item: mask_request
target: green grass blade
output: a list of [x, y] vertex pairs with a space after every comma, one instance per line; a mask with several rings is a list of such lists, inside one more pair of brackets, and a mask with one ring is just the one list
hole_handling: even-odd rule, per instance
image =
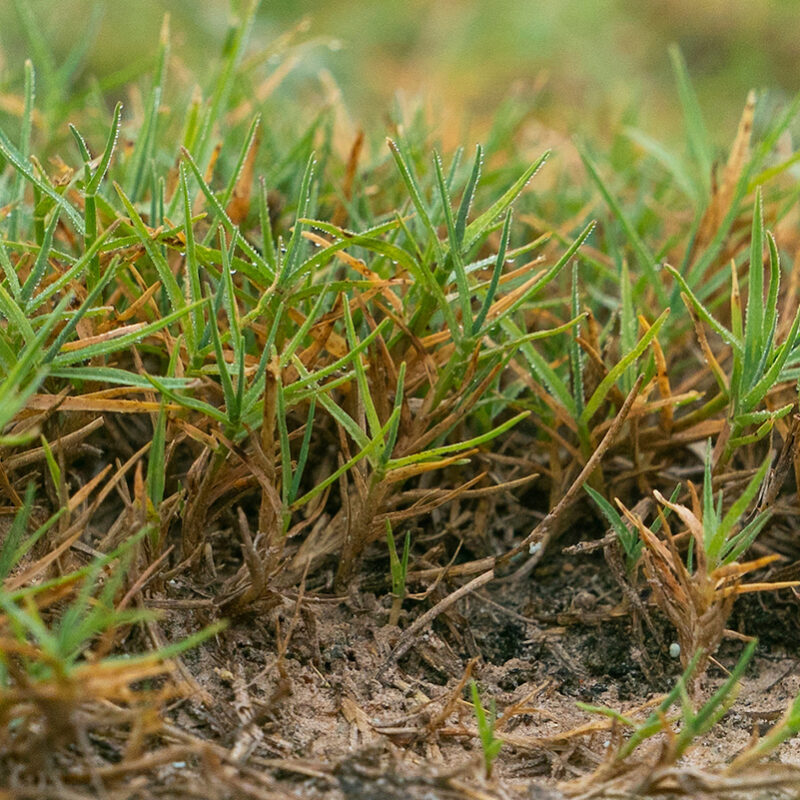
[[309, 409], [306, 421], [304, 433], [298, 456], [296, 468], [293, 475], [291, 485], [288, 496], [289, 504], [293, 503], [297, 496], [300, 486], [300, 484], [309, 455], [316, 405], [316, 399], [312, 397], [309, 404]]
[[601, 176], [593, 159], [585, 148], [578, 147], [579, 154], [590, 176], [594, 181], [607, 205], [622, 227], [635, 253], [640, 266], [647, 279], [647, 285], [653, 289], [659, 303], [664, 307], [667, 303], [667, 295], [659, 275], [656, 269], [657, 259], [638, 233], [617, 199], [611, 192]]
[[295, 279], [301, 255], [305, 240], [302, 236], [303, 226], [302, 220], [308, 217], [312, 201], [312, 188], [314, 179], [316, 160], [315, 155], [312, 151], [308, 159], [301, 183], [297, 213], [291, 236], [287, 246], [282, 268], [277, 279], [279, 287], [286, 289]]
[[[214, 219], [223, 225], [227, 234], [232, 236], [236, 227], [233, 223], [218, 199], [205, 180], [201, 171], [191, 154], [186, 149], [182, 147], [183, 160], [189, 167], [208, 202], [211, 209], [214, 213]], [[241, 249], [252, 262], [257, 271], [255, 278], [268, 285], [273, 279], [275, 274], [269, 267], [268, 263], [244, 237], [240, 237], [239, 245]]]
[[622, 356], [618, 363], [614, 366], [600, 383], [588, 402], [580, 418], [581, 422], [588, 425], [595, 413], [601, 406], [610, 390], [629, 365], [633, 364], [645, 350], [657, 334], [659, 330], [669, 316], [669, 309], [666, 309], [657, 319], [639, 341], [635, 348]]
[[431, 235], [437, 247], [440, 245], [437, 233], [423, 198], [419, 184], [410, 164], [397, 142], [387, 137], [387, 143], [419, 217]]
[[518, 414], [487, 432], [467, 440], [437, 447], [407, 456], [389, 460], [387, 464], [387, 470], [397, 469], [424, 461], [436, 459], [442, 456], [480, 446], [496, 438], [501, 434], [513, 427], [519, 422], [529, 416], [531, 412], [525, 411]]
[[463, 245], [466, 229], [468, 215], [473, 202], [477, 185], [479, 181], [483, 162], [483, 148], [479, 144], [476, 148], [476, 153], [470, 177], [462, 195], [457, 214], [455, 225], [455, 235], [460, 247]]
[[121, 125], [122, 115], [122, 103], [118, 102], [115, 107], [111, 125], [105, 147], [100, 161], [93, 173], [90, 182], [85, 188], [85, 193], [89, 195], [96, 194], [107, 172], [117, 144]]
[[512, 211], [510, 207], [506, 213], [499, 247], [490, 284], [480, 310], [473, 322], [471, 334], [475, 337], [482, 335], [482, 328], [494, 300], [505, 260], [510, 237], [510, 230], [512, 218]]
[[[375, 437], [382, 426], [372, 399], [372, 395], [361, 355], [359, 354], [353, 358], [352, 362], [355, 372], [361, 402], [363, 406], [369, 431], [371, 437]], [[348, 299], [343, 297], [342, 302], [347, 340], [351, 352], [358, 346], [358, 342], [349, 305]]]
[[67, 201], [65, 197], [53, 188], [50, 183], [37, 176], [29, 163], [27, 158], [23, 156], [11, 142], [0, 128], [0, 152], [13, 167], [20, 174], [40, 192], [50, 198], [63, 210], [75, 229], [82, 237], [85, 232], [84, 222], [82, 217], [72, 205]]
[[642, 548], [642, 543], [637, 532], [628, 528], [615, 508], [602, 495], [587, 484], [584, 484], [583, 488], [598, 506], [609, 524], [616, 534], [626, 556], [629, 565], [633, 564], [638, 558]]
[[480, 215], [465, 229], [463, 251], [468, 251], [483, 237], [495, 221], [504, 214], [525, 188], [549, 157], [551, 151], [547, 150], [538, 159], [529, 166], [512, 185], [487, 211]]
[[748, 389], [757, 379], [756, 366], [762, 355], [762, 340], [764, 323], [763, 270], [763, 206], [760, 186], [756, 193], [752, 225], [751, 240], [748, 297], [745, 320], [744, 339], [744, 353], [742, 375], [742, 385]]
[[[27, 58], [24, 65], [24, 103], [21, 124], [19, 153], [23, 160], [27, 160], [30, 152], [30, 144], [33, 122], [33, 113], [35, 101], [35, 73], [32, 61]], [[8, 232], [8, 240], [16, 240], [19, 234], [25, 187], [25, 179], [23, 173], [16, 171], [11, 195], [13, 207], [9, 215]]]
[[687, 135], [689, 151], [697, 166], [703, 191], [706, 198], [710, 195], [712, 165], [714, 160], [714, 151], [697, 97], [691, 82], [686, 64], [678, 46], [673, 44], [669, 49], [669, 53], [676, 79], [679, 97], [683, 112]]
[[743, 344], [733, 333], [722, 326], [711, 314], [693, 292], [684, 278], [677, 270], [667, 264], [666, 269], [672, 274], [679, 286], [684, 296], [684, 302], [693, 306], [699, 317], [733, 349], [738, 357], [743, 357]]
[[[103, 355], [121, 350], [174, 323], [179, 320], [191, 310], [193, 306], [188, 306], [173, 312], [158, 320], [148, 324], [137, 330], [119, 337], [102, 342], [98, 342], [76, 350], [67, 351], [54, 356], [52, 347], [45, 359], [51, 358], [54, 366], [63, 367], [68, 366], [78, 361], [96, 358]], [[111, 270], [106, 273], [110, 279], [113, 275], [108, 274]], [[73, 319], [79, 318], [77, 312]], [[103, 289], [104, 284], [97, 285]]]
[[444, 178], [440, 155], [435, 152], [434, 157], [434, 166], [450, 245], [449, 260], [455, 271], [457, 294], [462, 316], [462, 329], [466, 332], [474, 329], [471, 306], [471, 294], [462, 256], [452, 213], [451, 200]]
[[167, 262], [160, 248], [154, 241], [151, 233], [145, 225], [140, 215], [129, 198], [118, 184], [114, 182], [114, 187], [122, 202], [141, 244], [152, 262], [167, 293], [172, 310], [178, 310], [186, 307], [186, 301], [174, 275]]

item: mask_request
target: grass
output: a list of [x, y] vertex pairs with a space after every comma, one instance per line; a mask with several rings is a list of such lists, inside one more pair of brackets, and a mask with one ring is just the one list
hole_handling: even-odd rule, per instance
[[[581, 180], [536, 190], [550, 153], [523, 158], [511, 136], [494, 131], [486, 148], [441, 152], [423, 115], [391, 122], [385, 145], [373, 149], [341, 124], [335, 103], [324, 103], [309, 117], [289, 109], [294, 128], [275, 124], [270, 89], [303, 45], [302, 29], [281, 39], [266, 62], [247, 49], [258, 3], [240, 9], [207, 88], [192, 91], [170, 71], [171, 33], [165, 21], [150, 79], [132, 91], [138, 102], [110, 104], [99, 90], [65, 104], [71, 74], [45, 58], [47, 43], [33, 18], [24, 18], [37, 63], [25, 62], [16, 109], [0, 127], [0, 521], [0, 760], [11, 790], [57, 792], [66, 776], [100, 795], [132, 773], [152, 776], [157, 765], [179, 761], [218, 789], [258, 798], [273, 790], [284, 761], [259, 778], [246, 768], [241, 739], [233, 749], [180, 727], [174, 709], [214, 699], [190, 666], [199, 653], [237, 662], [229, 643], [257, 618], [276, 630], [267, 671], [277, 683], [264, 712], [246, 714], [248, 685], [232, 672], [242, 729], [253, 735], [293, 689], [287, 654], [299, 623], [312, 630], [315, 604], [363, 597], [368, 584], [391, 606], [385, 621], [402, 630], [387, 652], [389, 665], [422, 643], [421, 632], [439, 619], [456, 631], [470, 625], [456, 605], [497, 577], [522, 592], [530, 572], [559, 557], [559, 537], [597, 538], [610, 525], [605, 555], [624, 592], [624, 614], [657, 613], [675, 630], [685, 673], [642, 724], [615, 710], [602, 713], [632, 730], [593, 780], [630, 788], [652, 764], [637, 746], [657, 734], [667, 742], [654, 765], [669, 771], [727, 711], [756, 644], [749, 644], [727, 680], [705, 701], [695, 700], [741, 593], [789, 589], [791, 580], [740, 584], [743, 575], [774, 562], [777, 538], [796, 510], [796, 490], [787, 485], [795, 448], [800, 316], [796, 304], [793, 155], [781, 145], [798, 112], [799, 97], [753, 133], [758, 97], [750, 96], [724, 166], [707, 130], [680, 51], [671, 52], [686, 131], [685, 153], [675, 153], [633, 125], [616, 132], [612, 149], [580, 144]], [[781, 722], [714, 775], [745, 775], [798, 729], [796, 698]], [[487, 792], [505, 756], [472, 682]], [[533, 530], [520, 521], [503, 538], [486, 522], [520, 499], [536, 507]], [[466, 675], [436, 724], [454, 713]], [[321, 781], [337, 773], [306, 765]], [[666, 716], [679, 703], [678, 730]]]

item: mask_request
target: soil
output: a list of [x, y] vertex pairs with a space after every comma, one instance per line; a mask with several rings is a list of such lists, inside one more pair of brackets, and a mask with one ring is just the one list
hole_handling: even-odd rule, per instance
[[[662, 641], [636, 628], [600, 551], [580, 558], [555, 552], [546, 564], [518, 583], [495, 580], [435, 620], [397, 664], [388, 659], [402, 631], [388, 624], [388, 595], [356, 590], [342, 600], [306, 595], [301, 614], [290, 601], [268, 615], [241, 618], [215, 640], [184, 656], [185, 664], [212, 701], [187, 698], [171, 712], [175, 726], [241, 754], [248, 767], [269, 771], [274, 796], [332, 800], [391, 800], [403, 798], [521, 798], [555, 800], [603, 763], [613, 736], [608, 718], [580, 710], [577, 701], [629, 713], [667, 692], [681, 673], [680, 662], [669, 655], [670, 627], [655, 613], [654, 626]], [[761, 637], [758, 653], [742, 682], [741, 699], [690, 752], [680, 765], [690, 777], [694, 768], [718, 768], [747, 746], [755, 731], [762, 735], [800, 691], [800, 607], [787, 591], [775, 596], [744, 596], [735, 609], [732, 628]], [[495, 702], [498, 716], [514, 705], [517, 713], [497, 731], [506, 742], [486, 780], [474, 718], [462, 680], [467, 672], [477, 680], [485, 706]], [[742, 642], [725, 641], [699, 689], [699, 697], [708, 696], [724, 679], [724, 668], [735, 664]], [[773, 764], [800, 766], [800, 744], [789, 740], [772, 757]], [[642, 746], [634, 758], [644, 764], [658, 762], [658, 744]], [[730, 797], [787, 797], [749, 788]], [[418, 615], [414, 601], [407, 599], [403, 627]], [[278, 657], [277, 627], [289, 641], [283, 659]], [[718, 796], [698, 783], [689, 796]], [[176, 638], [184, 634], [180, 626], [170, 629], [168, 616], [163, 625]], [[214, 796], [229, 796], [221, 784]], [[686, 786], [673, 796], [686, 796]]]

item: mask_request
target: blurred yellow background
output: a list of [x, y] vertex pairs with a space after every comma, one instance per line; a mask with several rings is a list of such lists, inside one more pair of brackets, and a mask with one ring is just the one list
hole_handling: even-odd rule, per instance
[[[412, 99], [423, 96], [453, 124], [484, 117], [513, 91], [535, 98], [537, 113], [549, 125], [564, 133], [588, 129], [595, 134], [633, 109], [640, 125], [669, 138], [679, 133], [681, 121], [666, 47], [677, 41], [687, 61], [712, 132], [724, 142], [731, 138], [748, 89], [769, 87], [778, 99], [799, 89], [800, 5], [796, 0], [562, 0], [464, 0], [361, 2], [354, 0], [264, 0], [250, 46], [264, 45], [306, 18], [310, 18], [309, 43], [285, 90], [297, 95], [300, 81], [317, 81], [321, 69], [327, 70], [340, 91], [347, 111], [355, 121], [368, 127], [383, 120], [397, 91]], [[79, 41], [90, 43], [78, 78], [138, 75], [151, 67], [163, 14], [171, 13], [173, 60], [201, 79], [223, 44], [231, 13], [228, 2], [126, 0], [115, 2], [30, 0], [26, 3], [51, 46], [56, 63]], [[25, 0], [0, 0], [0, 73], [4, 87], [20, 83], [22, 57], [32, 54], [16, 6]]]

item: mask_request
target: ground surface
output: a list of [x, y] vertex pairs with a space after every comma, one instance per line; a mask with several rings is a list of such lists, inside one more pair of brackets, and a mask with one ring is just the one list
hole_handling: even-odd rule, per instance
[[[633, 631], [630, 614], [600, 552], [580, 557], [559, 555], [558, 547], [548, 562], [525, 577], [499, 580], [476, 592], [421, 632], [398, 664], [389, 660], [401, 630], [387, 625], [389, 598], [357, 590], [344, 599], [306, 593], [301, 613], [289, 602], [271, 616], [250, 615], [183, 659], [208, 698], [187, 698], [170, 715], [177, 727], [243, 755], [250, 769], [263, 770], [275, 779], [271, 789], [290, 797], [382, 800], [489, 797], [551, 800], [574, 795], [576, 783], [601, 765], [613, 738], [608, 720], [578, 709], [576, 701], [627, 711], [639, 708], [668, 691], [681, 672], [679, 662], [669, 656], [670, 627], [654, 613], [660, 645], [651, 631]], [[752, 595], [739, 601], [732, 621], [741, 633], [761, 636], [761, 646], [742, 683], [739, 701], [680, 763], [677, 796], [781, 797], [793, 795], [759, 790], [753, 778], [725, 787], [691, 780], [693, 768], [717, 768], [746, 748], [755, 732], [763, 735], [800, 691], [800, 607], [789, 591], [767, 600]], [[506, 742], [495, 764], [492, 780], [485, 779], [473, 713], [460, 689], [468, 663], [486, 701], [495, 700], [499, 717], [512, 708], [515, 716], [498, 732]], [[800, 743], [788, 741], [770, 761], [800, 767]], [[711, 666], [697, 697], [708, 697], [724, 678], [722, 670]], [[276, 617], [284, 634], [292, 633], [282, 661], [277, 658]], [[718, 653], [719, 662], [731, 666], [740, 647], [733, 641]], [[174, 786], [182, 783], [181, 771], [167, 768], [163, 779]], [[644, 746], [643, 763], [658, 762], [658, 746]], [[639, 796], [630, 784], [621, 796]]]

